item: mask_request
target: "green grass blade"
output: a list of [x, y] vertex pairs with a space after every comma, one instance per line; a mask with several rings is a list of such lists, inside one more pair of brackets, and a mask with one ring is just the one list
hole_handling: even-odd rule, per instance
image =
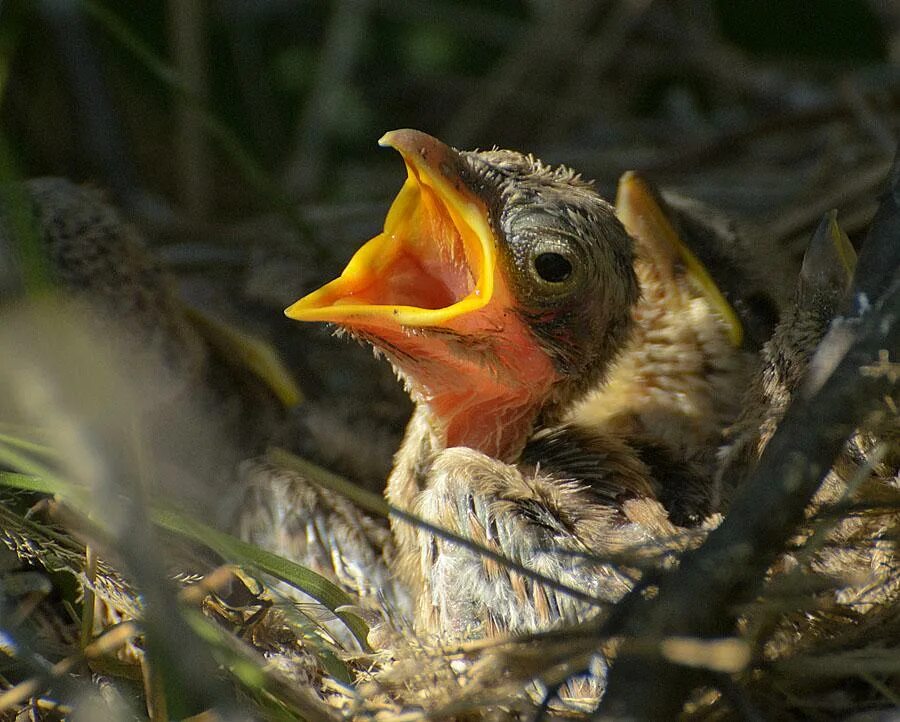
[[41, 477], [23, 473], [0, 471], [0, 485], [11, 488], [51, 495], [55, 494], [56, 486], [52, 483]]
[[[348, 628], [364, 650], [370, 650], [367, 643], [368, 627], [360, 617], [345, 611], [337, 611], [342, 607], [351, 606], [355, 603], [345, 592], [324, 577], [294, 562], [250, 544], [231, 535], [212, 528], [184, 514], [169, 509], [153, 508], [151, 512], [151, 519], [159, 527], [203, 545], [233, 563], [251, 567], [276, 578], [307, 594], [334, 613]], [[49, 479], [39, 474], [0, 471], [0, 485], [18, 489], [60, 496], [64, 498], [85, 497], [71, 485], [56, 479]], [[3, 453], [4, 449], [0, 445], [0, 462], [8, 462]]]
[[365, 622], [357, 616], [343, 611], [337, 611], [342, 607], [353, 605], [353, 600], [341, 589], [324, 577], [296, 563], [201, 523], [184, 514], [168, 509], [157, 509], [151, 511], [151, 519], [160, 527], [204, 545], [229, 561], [257, 569], [278, 579], [307, 594], [334, 613], [348, 628], [364, 650], [369, 650], [367, 642], [368, 628]]
[[56, 458], [58, 455], [52, 448], [46, 445], [0, 431], [0, 443], [5, 444], [10, 447], [14, 447], [26, 452], [52, 458]]
[[43, 244], [35, 229], [31, 209], [31, 202], [24, 187], [18, 182], [20, 178], [12, 150], [4, 134], [0, 128], [0, 207], [3, 211], [18, 259], [24, 289], [31, 296], [40, 295], [52, 289], [52, 283]]
[[[76, 505], [86, 497], [86, 490], [60, 478], [48, 467], [0, 440], [0, 464], [16, 470], [21, 473], [1, 472], [4, 485], [52, 495], [57, 495], [70, 500]], [[27, 484], [28, 488], [18, 485]]]
[[337, 713], [303, 687], [299, 687], [265, 671], [264, 661], [218, 625], [198, 611], [186, 608], [185, 615], [194, 632], [215, 649], [221, 661], [235, 678], [252, 694], [257, 697], [269, 696], [301, 718], [315, 722], [336, 722], [339, 718]]

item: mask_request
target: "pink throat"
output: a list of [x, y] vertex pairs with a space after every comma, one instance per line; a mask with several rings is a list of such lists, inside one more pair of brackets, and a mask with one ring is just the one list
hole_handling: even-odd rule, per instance
[[377, 320], [367, 327], [361, 322], [353, 330], [362, 335], [385, 354], [405, 379], [412, 399], [427, 416], [433, 444], [444, 448], [465, 446], [510, 464], [517, 459], [534, 428], [534, 424], [561, 378], [550, 356], [523, 320], [511, 307], [511, 299], [501, 303], [496, 301], [479, 312], [462, 316], [439, 328], [412, 329]]
[[414, 337], [405, 339], [410, 355], [403, 360], [394, 359], [396, 365], [407, 379], [412, 398], [427, 410], [437, 442], [446, 448], [460, 446], [471, 448], [503, 461], [512, 462], [517, 458], [532, 432], [536, 420], [559, 378], [551, 360], [526, 329], [507, 325], [506, 333], [479, 337], [480, 344], [471, 339]]
[[448, 390], [436, 396], [426, 403], [435, 423], [434, 431], [443, 437], [443, 444], [447, 447], [468, 447], [505, 462], [512, 462], [517, 458], [531, 434], [542, 404], [537, 400], [528, 397], [523, 388], [518, 395], [512, 388], [507, 394], [488, 396], [470, 392]]

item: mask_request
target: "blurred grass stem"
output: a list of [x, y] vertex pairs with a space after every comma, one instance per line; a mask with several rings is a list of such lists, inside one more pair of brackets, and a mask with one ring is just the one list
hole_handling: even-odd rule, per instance
[[175, 140], [178, 171], [179, 190], [191, 221], [199, 223], [205, 219], [208, 213], [210, 190], [209, 161], [202, 115], [199, 109], [208, 103], [207, 80], [206, 14], [205, 0], [168, 0], [168, 27], [174, 65], [186, 89], [195, 102], [189, 102], [183, 94], [178, 100], [178, 132]]
[[245, 148], [235, 132], [208, 110], [176, 71], [157, 57], [151, 48], [140, 38], [114, 13], [103, 4], [94, 0], [81, 0], [85, 9], [120, 45], [140, 62], [146, 71], [185, 102], [196, 108], [204, 128], [234, 165], [243, 178], [259, 196], [285, 216], [289, 220], [308, 246], [321, 258], [328, 257], [328, 252], [322, 245], [317, 243], [306, 222], [291, 202], [273, 182], [266, 172]]
[[[50, 275], [43, 247], [34, 227], [30, 210], [30, 201], [24, 189], [18, 182], [19, 176], [13, 154], [2, 128], [0, 128], [0, 206], [6, 209], [5, 214], [13, 241], [13, 250], [16, 254], [22, 283], [26, 293], [32, 296], [44, 294], [51, 288]], [[0, 271], [0, 296], [3, 292], [3, 275]]]

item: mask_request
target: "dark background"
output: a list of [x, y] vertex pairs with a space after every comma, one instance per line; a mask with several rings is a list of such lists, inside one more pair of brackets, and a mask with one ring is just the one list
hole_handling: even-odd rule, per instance
[[[839, 207], [843, 226], [856, 238], [869, 221], [894, 149], [900, 97], [900, 11], [891, 0], [629, 0], [588, 1], [288, 0], [105, 0], [8, 0], [0, 3], [0, 130], [10, 157], [5, 176], [60, 175], [103, 188], [175, 273], [184, 297], [214, 315], [264, 335], [278, 346], [307, 396], [293, 445], [361, 480], [382, 479], [409, 406], [386, 367], [373, 363], [370, 352], [282, 318], [280, 309], [338, 272], [355, 247], [378, 231], [390, 199], [404, 178], [399, 157], [375, 144], [384, 131], [400, 127], [418, 127], [459, 148], [508, 146], [576, 167], [610, 197], [623, 170], [638, 168], [662, 185], [714, 204], [789, 247], [799, 261], [811, 228], [825, 209]], [[340, 443], [295, 440], [349, 430], [353, 453]], [[353, 432], [365, 427], [363, 442]]]

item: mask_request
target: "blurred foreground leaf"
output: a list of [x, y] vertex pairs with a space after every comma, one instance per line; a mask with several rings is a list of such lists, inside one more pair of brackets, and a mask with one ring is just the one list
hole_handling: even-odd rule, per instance
[[[52, 285], [44, 251], [33, 223], [30, 201], [22, 185], [17, 182], [19, 178], [13, 152], [0, 128], [0, 209], [7, 228], [0, 228], [0, 263], [8, 263], [21, 274], [21, 283], [27, 293], [36, 294], [48, 291]], [[10, 268], [0, 268], [0, 298], [14, 289], [3, 288], [14, 283], [15, 273], [9, 274]], [[5, 234], [9, 240], [11, 248], [3, 249]], [[5, 261], [6, 253], [12, 257]]]
[[[353, 602], [348, 595], [326, 578], [296, 563], [243, 541], [231, 535], [212, 528], [181, 512], [157, 507], [151, 510], [150, 515], [152, 522], [159, 527], [200, 544], [232, 563], [251, 568], [272, 576], [315, 599], [343, 621], [364, 650], [369, 650], [367, 642], [368, 628], [365, 622], [356, 615], [339, 610], [343, 607], [352, 606]], [[0, 485], [12, 488], [68, 498], [72, 496], [72, 485], [62, 481], [45, 478], [31, 473], [0, 472]], [[9, 456], [4, 459], [2, 444], [0, 445], [0, 459], [8, 461]]]

